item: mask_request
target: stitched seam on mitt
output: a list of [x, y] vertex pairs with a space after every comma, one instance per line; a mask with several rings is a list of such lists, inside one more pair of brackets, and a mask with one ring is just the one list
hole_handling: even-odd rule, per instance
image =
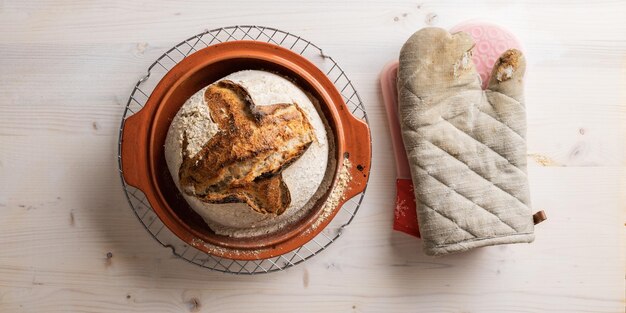
[[407, 90], [410, 94], [414, 96], [416, 100], [420, 101], [419, 102], [418, 106], [422, 104], [423, 104], [424, 100], [423, 98], [419, 96], [409, 88], [407, 87], [405, 87], [401, 88]]
[[502, 155], [477, 139], [471, 136], [467, 133], [462, 130], [449, 121], [441, 117], [443, 122], [444, 121], [450, 125], [461, 133], [472, 139], [476, 142], [485, 147], [489, 150], [496, 154], [513, 166], [516, 167], [520, 171], [525, 173], [518, 165], [514, 164], [507, 158]]
[[[482, 114], [486, 115], [497, 122], [503, 125], [514, 133], [524, 142], [527, 140], [518, 132], [505, 123], [500, 119], [495, 117], [480, 109], [477, 103], [472, 102], [472, 107], [476, 108], [478, 112], [482, 113]], [[419, 96], [409, 88], [403, 85], [402, 89], [406, 89], [409, 93], [416, 97], [420, 101], [424, 101], [422, 97]], [[521, 102], [504, 94], [497, 92], [497, 93], [502, 95], [506, 97], [519, 104], [525, 112], [525, 107], [521, 103]], [[487, 101], [497, 115], [497, 110], [494, 108], [492, 103], [488, 99]], [[441, 117], [446, 120], [450, 119], [459, 115], [463, 113], [461, 113], [454, 116], [448, 117]], [[484, 97], [489, 97], [486, 93]]]
[[[484, 91], [483, 89], [486, 98], [487, 97], [488, 98], [490, 94], [492, 95], [496, 95], [496, 94], [508, 99], [518, 104], [524, 112], [525, 116], [527, 111], [525, 106], [520, 99], [516, 99], [508, 95], [498, 91], [496, 91], [489, 89], [485, 89]], [[491, 105], [491, 101], [488, 100], [488, 101]]]
[[[439, 149], [451, 157], [455, 159], [460, 163], [466, 166], [469, 170], [477, 175], [495, 187], [511, 197], [519, 202], [525, 207], [529, 206], [523, 202], [523, 201], [516, 197], [510, 192], [505, 190], [498, 186], [494, 183], [480, 174], [469, 166], [469, 165], [453, 155], [441, 147], [431, 141], [425, 140], [425, 142], [427, 142]], [[525, 177], [527, 175], [526, 174], [522, 172], [523, 173]]]
[[516, 229], [511, 225], [507, 223], [503, 220], [496, 214], [479, 205], [459, 192], [455, 189], [452, 188], [424, 169], [421, 165], [417, 164], [415, 164], [416, 166], [426, 173], [426, 175], [430, 176], [431, 177], [443, 185], [449, 190], [454, 192], [462, 197], [467, 201], [479, 208], [489, 213], [494, 216], [499, 220], [505, 225], [512, 229], [513, 231], [518, 232], [518, 230]]
[[478, 236], [466, 229], [460, 226], [456, 221], [449, 217], [445, 215], [441, 212], [435, 209], [431, 206], [427, 204], [423, 203], [423, 201], [421, 202], [422, 206], [431, 210], [450, 221], [454, 224], [460, 229], [464, 231], [470, 235], [475, 238], [476, 238], [480, 237]]
[[[500, 124], [504, 125], [507, 128], [512, 132], [516, 134], [521, 140], [525, 142], [526, 141], [524, 137], [519, 133], [513, 129], [507, 124], [500, 120], [500, 119], [493, 116], [483, 111], [479, 108], [478, 104], [474, 103], [472, 103], [472, 107], [476, 108], [478, 112], [479, 112], [489, 117], [494, 120]], [[493, 109], [493, 105], [489, 102], [489, 103]], [[494, 111], [497, 112], [495, 109], [494, 107]]]
[[526, 232], [522, 233], [515, 233], [503, 235], [488, 237], [479, 237], [465, 240], [454, 243], [444, 244], [431, 246], [431, 248], [440, 248], [459, 244], [463, 243], [480, 241], [485, 240], [502, 238], [507, 237], [514, 237], [526, 235], [531, 235], [534, 233], [530, 232]]

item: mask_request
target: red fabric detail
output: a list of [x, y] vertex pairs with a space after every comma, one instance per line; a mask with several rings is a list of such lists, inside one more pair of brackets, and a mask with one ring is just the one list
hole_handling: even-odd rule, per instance
[[394, 220], [393, 229], [420, 238], [418, 222], [416, 210], [416, 203], [413, 188], [412, 179], [397, 179], [396, 182], [396, 201], [394, 213]]

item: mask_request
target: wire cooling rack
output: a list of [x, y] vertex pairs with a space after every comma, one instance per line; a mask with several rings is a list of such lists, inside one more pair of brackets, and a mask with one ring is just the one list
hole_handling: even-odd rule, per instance
[[143, 107], [154, 88], [168, 71], [187, 56], [201, 49], [217, 43], [239, 40], [251, 40], [272, 43], [286, 48], [307, 58], [325, 73], [342, 95], [345, 102], [355, 116], [367, 122], [367, 116], [362, 101], [348, 77], [338, 64], [320, 48], [314, 44], [294, 34], [269, 27], [244, 25], [246, 26], [233, 26], [209, 30], [189, 38], [171, 48], [150, 65], [146, 74], [136, 84], [125, 107], [119, 133], [118, 162], [122, 185], [132, 210], [149, 233], [163, 246], [171, 249], [174, 255], [199, 266], [217, 271], [236, 274], [256, 274], [280, 271], [305, 261], [323, 251], [338, 238], [346, 226], [351, 223], [361, 204], [365, 191], [347, 201], [326, 228], [310, 241], [297, 249], [276, 257], [252, 261], [244, 261], [227, 259], [208, 254], [188, 245], [169, 230], [156, 215], [143, 193], [134, 187], [127, 185], [123, 177], [121, 151], [124, 121]]

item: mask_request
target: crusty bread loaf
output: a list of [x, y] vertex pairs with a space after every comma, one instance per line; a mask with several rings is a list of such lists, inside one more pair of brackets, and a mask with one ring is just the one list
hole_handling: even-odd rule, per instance
[[275, 232], [305, 216], [323, 195], [332, 182], [335, 165], [334, 152], [334, 137], [320, 111], [318, 102], [287, 78], [270, 72], [255, 70], [246, 70], [233, 73], [200, 90], [185, 101], [172, 121], [165, 142], [165, 159], [175, 184], [191, 208], [218, 234], [236, 237], [252, 237]]
[[[279, 215], [289, 206], [291, 199], [289, 190], [283, 180], [281, 174], [282, 170], [301, 156], [315, 139], [313, 129], [306, 116], [297, 104], [282, 103], [257, 107], [245, 88], [231, 81], [223, 80], [207, 88], [204, 95], [212, 119], [220, 129], [194, 157], [183, 153], [183, 161], [179, 173], [180, 182], [182, 189], [208, 203], [228, 203], [239, 202], [248, 204], [251, 208], [260, 213], [273, 213]], [[187, 151], [186, 144], [183, 138], [183, 151]]]

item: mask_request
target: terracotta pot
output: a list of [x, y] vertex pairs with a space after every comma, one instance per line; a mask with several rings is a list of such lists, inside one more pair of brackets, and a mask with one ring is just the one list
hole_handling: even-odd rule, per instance
[[[302, 246], [322, 231], [346, 201], [364, 190], [369, 175], [371, 155], [370, 133], [367, 124], [354, 117], [344, 103], [341, 95], [323, 72], [303, 57], [276, 45], [253, 41], [234, 41], [214, 45], [201, 50], [184, 59], [168, 72], [155, 88], [144, 107], [125, 121], [122, 142], [122, 158], [123, 174], [126, 182], [142, 191], [165, 226], [185, 242], [205, 252], [225, 258], [244, 260], [264, 259], [280, 255]], [[271, 71], [290, 78], [299, 86], [319, 100], [324, 115], [330, 124], [336, 143], [337, 166], [331, 187], [310, 212], [299, 221], [275, 233], [251, 238], [233, 238], [215, 234], [190, 207], [178, 192], [165, 163], [164, 146], [167, 131], [173, 118], [179, 109], [189, 97], [204, 87], [229, 74], [245, 69], [255, 69]], [[337, 184], [338, 172], [344, 156], [354, 165], [350, 169], [352, 179], [340, 202], [327, 218], [321, 220], [321, 209], [329, 193]]]

